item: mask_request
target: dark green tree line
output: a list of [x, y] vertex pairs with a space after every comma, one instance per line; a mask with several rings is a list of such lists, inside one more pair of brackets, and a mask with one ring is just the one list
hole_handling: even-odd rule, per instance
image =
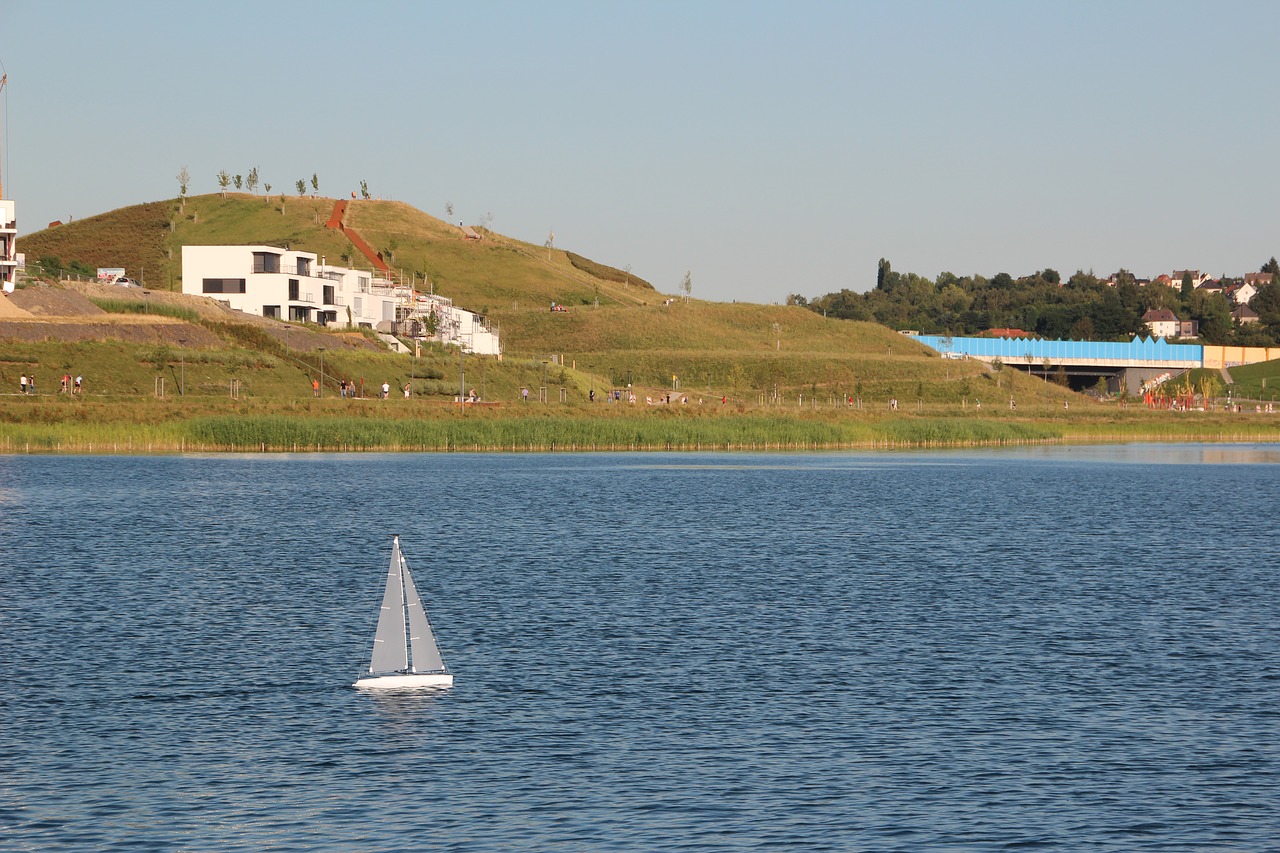
[[[973, 336], [995, 329], [1017, 329], [1048, 339], [1125, 341], [1148, 333], [1141, 319], [1148, 310], [1169, 309], [1180, 319], [1198, 321], [1201, 340], [1206, 343], [1270, 346], [1280, 343], [1280, 274], [1262, 286], [1250, 305], [1261, 317], [1260, 323], [1240, 325], [1231, 318], [1233, 304], [1221, 293], [1195, 288], [1188, 280], [1140, 285], [1133, 274], [1121, 268], [1112, 287], [1090, 273], [1079, 269], [1064, 282], [1057, 271], [1049, 268], [1018, 279], [1003, 271], [988, 278], [979, 274], [961, 276], [945, 271], [933, 280], [915, 274], [896, 272], [883, 257], [878, 263], [875, 288], [863, 293], [846, 289], [814, 297], [792, 294], [787, 301], [830, 317], [875, 322], [897, 329], [914, 329], [926, 334]], [[1280, 273], [1280, 266], [1273, 257], [1261, 271]]]

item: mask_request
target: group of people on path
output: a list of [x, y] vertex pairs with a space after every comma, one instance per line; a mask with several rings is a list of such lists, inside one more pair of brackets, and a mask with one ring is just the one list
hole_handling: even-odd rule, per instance
[[[61, 378], [60, 393], [68, 393], [74, 395], [81, 394], [83, 387], [83, 377], [78, 374], [74, 378], [67, 372]], [[29, 375], [24, 371], [20, 376], [19, 383], [19, 392], [24, 395], [36, 395], [36, 378], [34, 374]]]
[[[360, 391], [357, 382], [353, 380], [341, 379], [339, 383], [339, 394], [341, 398], [356, 398], [363, 395]], [[389, 381], [384, 381], [379, 388], [379, 395], [381, 399], [388, 399], [391, 394], [392, 387]], [[313, 394], [316, 398], [321, 396], [321, 387], [319, 379], [313, 377], [311, 381]], [[412, 387], [411, 383], [406, 382], [401, 389], [405, 398], [410, 398], [412, 394]]]

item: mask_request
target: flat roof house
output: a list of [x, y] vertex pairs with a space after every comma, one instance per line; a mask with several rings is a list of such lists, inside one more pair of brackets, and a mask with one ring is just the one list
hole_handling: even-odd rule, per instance
[[263, 245], [229, 246], [189, 246], [182, 247], [182, 293], [212, 297], [244, 313], [298, 322], [308, 322], [333, 328], [366, 327], [383, 332], [425, 337], [426, 320], [434, 314], [437, 340], [476, 354], [502, 355], [498, 333], [490, 328], [483, 317], [454, 305], [444, 296], [415, 294], [410, 287], [398, 286], [369, 272], [327, 265], [313, 253]]
[[330, 266], [320, 263], [317, 254], [263, 245], [242, 246], [184, 246], [182, 250], [182, 293], [209, 296], [245, 313], [335, 327], [369, 327], [389, 331], [396, 318], [397, 297], [390, 289], [375, 286], [370, 272]]
[[16, 250], [17, 229], [16, 224], [15, 203], [11, 200], [0, 199], [0, 286], [6, 294], [15, 291], [16, 274], [18, 266], [18, 256]]

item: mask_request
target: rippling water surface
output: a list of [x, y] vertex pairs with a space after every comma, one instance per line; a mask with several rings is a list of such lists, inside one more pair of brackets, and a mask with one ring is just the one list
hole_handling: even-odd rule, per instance
[[[624, 850], [1001, 850], [1005, 849], [1272, 850], [1280, 833], [1280, 588], [1272, 506], [1280, 487], [1277, 449], [1188, 445], [967, 454], [109, 457], [0, 457], [0, 846], [7, 849]], [[349, 689], [370, 642], [393, 531], [400, 536], [457, 682], [450, 693], [374, 696]]]

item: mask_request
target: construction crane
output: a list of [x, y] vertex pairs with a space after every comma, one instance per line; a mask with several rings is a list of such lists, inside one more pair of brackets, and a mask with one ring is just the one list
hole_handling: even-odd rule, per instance
[[[3, 157], [3, 125], [0, 123], [0, 199], [4, 198], [2, 177]], [[0, 93], [2, 93], [7, 80], [7, 72], [0, 75]]]

